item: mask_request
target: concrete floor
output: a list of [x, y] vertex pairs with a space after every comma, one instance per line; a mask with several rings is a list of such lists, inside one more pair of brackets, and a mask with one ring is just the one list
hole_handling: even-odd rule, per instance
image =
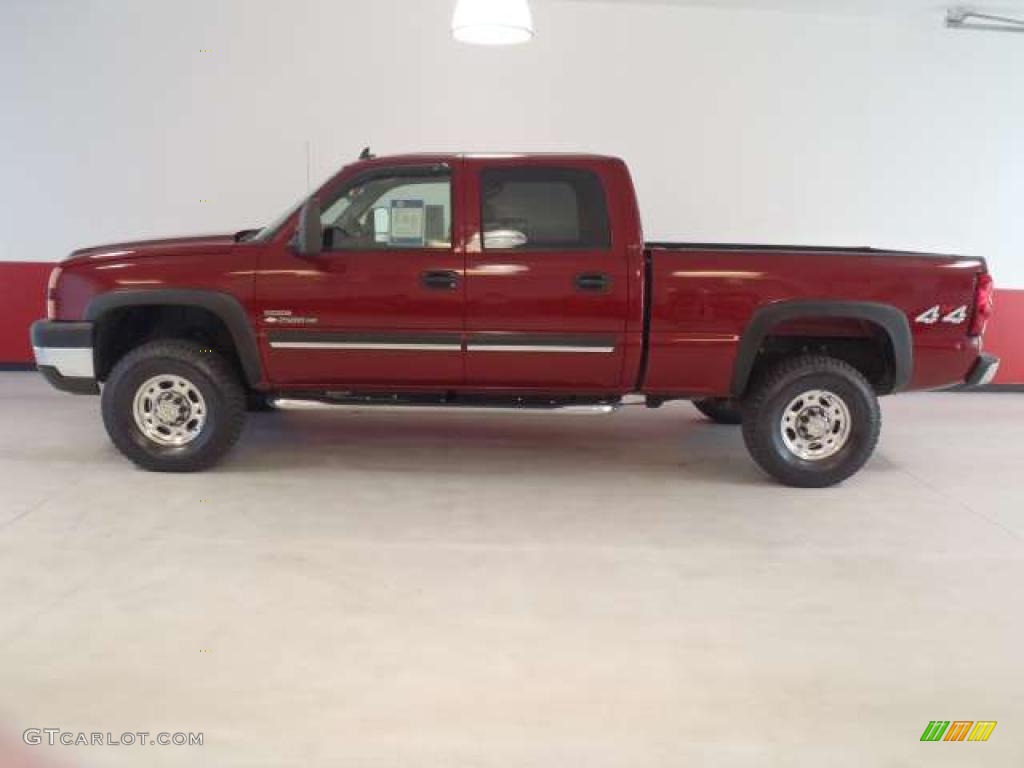
[[[1024, 396], [1013, 394], [919, 394], [887, 399], [881, 449], [862, 473], [838, 489], [801, 492], [771, 484], [749, 462], [736, 429], [709, 425], [687, 404], [600, 417], [295, 412], [253, 416], [238, 448], [219, 470], [194, 476], [152, 475], [132, 468], [106, 441], [95, 400], [56, 394], [32, 373], [0, 374], [0, 734], [28, 764], [100, 766], [429, 766], [489, 768], [700, 766], [1014, 766], [1024, 764], [1024, 503]], [[21, 747], [21, 732], [32, 727], [91, 732], [202, 731], [205, 746]], [[988, 743], [920, 743], [920, 735], [931, 719], [998, 720]]]

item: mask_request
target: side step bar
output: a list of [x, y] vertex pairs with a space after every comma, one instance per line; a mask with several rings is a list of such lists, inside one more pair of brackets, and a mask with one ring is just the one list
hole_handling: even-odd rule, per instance
[[507, 414], [554, 413], [561, 415], [603, 415], [613, 413], [625, 405], [643, 404], [643, 399], [632, 396], [612, 401], [574, 402], [570, 401], [514, 399], [510, 400], [404, 400], [396, 398], [368, 397], [364, 398], [344, 397], [339, 398], [308, 396], [283, 396], [270, 399], [271, 405], [284, 410], [338, 410], [359, 411], [372, 410], [390, 412], [419, 408], [433, 412], [463, 412], [470, 411]]

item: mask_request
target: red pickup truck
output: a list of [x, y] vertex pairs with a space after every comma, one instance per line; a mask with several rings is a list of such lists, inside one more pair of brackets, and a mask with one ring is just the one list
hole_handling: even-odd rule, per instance
[[47, 318], [32, 325], [31, 336], [39, 371], [59, 390], [102, 395], [103, 421], [115, 445], [133, 462], [149, 470], [190, 471], [212, 466], [238, 439], [247, 408], [311, 404], [338, 407], [394, 406], [612, 410], [629, 401], [656, 408], [668, 400], [689, 399], [714, 422], [741, 423], [750, 454], [765, 471], [787, 485], [818, 487], [836, 484], [860, 469], [875, 448], [881, 426], [877, 396], [907, 390], [986, 384], [995, 375], [998, 359], [982, 353], [982, 335], [992, 307], [992, 282], [983, 259], [858, 249], [645, 242], [629, 170], [620, 159], [587, 155], [413, 155], [376, 158], [366, 153], [269, 226], [232, 235], [128, 243], [78, 250], [53, 270], [47, 291]]

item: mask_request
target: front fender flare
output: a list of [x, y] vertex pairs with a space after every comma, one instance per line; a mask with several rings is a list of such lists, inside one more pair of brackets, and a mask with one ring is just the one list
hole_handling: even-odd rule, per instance
[[114, 291], [100, 295], [91, 300], [86, 309], [85, 320], [94, 322], [111, 310], [127, 307], [154, 306], [178, 306], [199, 307], [212, 313], [224, 322], [232, 338], [248, 384], [252, 387], [262, 381], [263, 373], [256, 336], [244, 308], [236, 298], [228, 294], [216, 291], [185, 289], [150, 289], [140, 290]]

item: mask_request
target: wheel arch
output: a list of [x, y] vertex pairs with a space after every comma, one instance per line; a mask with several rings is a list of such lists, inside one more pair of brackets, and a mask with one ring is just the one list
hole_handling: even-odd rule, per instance
[[263, 380], [263, 372], [256, 337], [245, 310], [239, 301], [231, 295], [215, 291], [187, 289], [148, 289], [140, 290], [117, 291], [100, 295], [91, 300], [86, 309], [84, 320], [95, 323], [100, 322], [109, 313], [120, 309], [151, 307], [157, 308], [172, 307], [195, 308], [205, 310], [219, 319], [227, 329], [234, 344], [240, 365], [249, 386], [255, 386]]
[[913, 368], [913, 345], [910, 325], [905, 314], [894, 306], [882, 303], [823, 300], [792, 300], [778, 302], [760, 307], [754, 313], [741, 338], [735, 361], [730, 395], [739, 398], [746, 392], [762, 345], [774, 329], [788, 322], [806, 319], [823, 319], [865, 321], [878, 327], [884, 332], [891, 347], [893, 368], [892, 393], [904, 389], [909, 385]]

